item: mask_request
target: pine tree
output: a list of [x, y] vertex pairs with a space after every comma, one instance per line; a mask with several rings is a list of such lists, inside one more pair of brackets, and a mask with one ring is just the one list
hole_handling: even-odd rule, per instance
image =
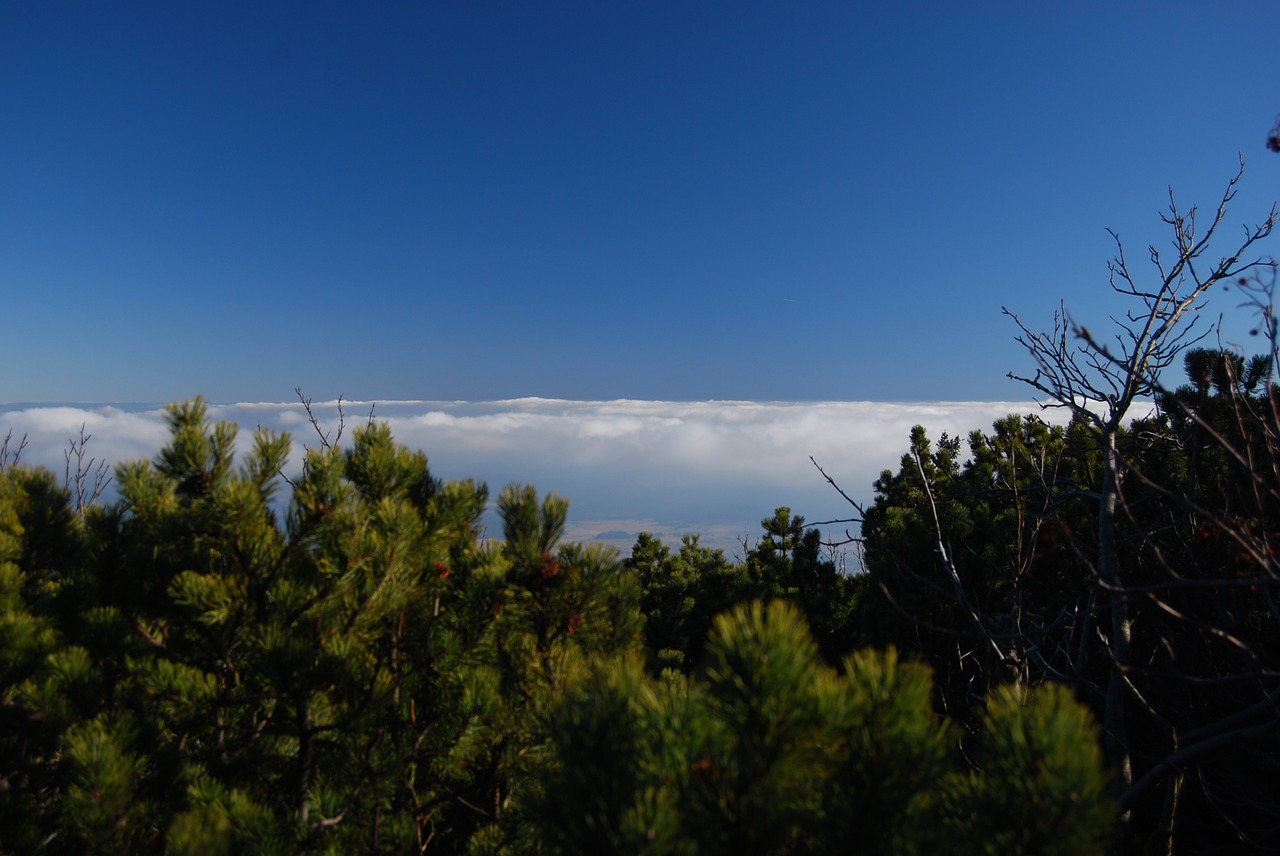
[[[928, 671], [887, 654], [859, 653], [835, 669], [822, 658], [800, 608], [823, 616], [824, 569], [799, 518], [780, 516], [756, 558], [756, 589], [767, 585], [770, 601], [750, 601], [751, 575], [689, 537], [676, 556], [655, 547], [625, 566], [613, 549], [563, 542], [568, 500], [514, 484], [499, 494], [502, 540], [483, 539], [484, 485], [435, 480], [424, 455], [397, 445], [385, 425], [364, 425], [343, 448], [327, 442], [308, 452], [300, 474], [281, 495], [290, 437], [258, 431], [241, 457], [232, 425], [211, 422], [202, 399], [169, 407], [170, 443], [154, 458], [117, 467], [120, 501], [79, 515], [49, 474], [10, 467], [0, 473], [0, 772], [0, 851], [40, 853], [317, 853], [824, 852], [846, 844], [880, 852], [921, 852], [923, 830], [990, 834], [964, 814], [979, 807], [987, 820], [1013, 811], [1034, 853], [1039, 820], [1083, 824], [1086, 844], [1099, 814], [1091, 755], [1064, 769], [1059, 760], [1094, 737], [1066, 701], [1058, 718], [992, 714], [983, 772], [974, 774], [950, 748], [949, 727], [930, 710]], [[1067, 806], [1060, 811], [1024, 810], [1001, 801], [1029, 796], [1035, 806]], [[671, 646], [671, 658], [644, 649], [645, 632]]]
[[690, 677], [670, 671], [659, 679], [645, 673], [638, 658], [599, 659], [573, 682], [544, 716], [545, 743], [518, 811], [520, 852], [744, 853], [753, 854], [856, 852], [893, 854], [948, 852], [1099, 853], [1114, 818], [1091, 716], [1064, 691], [997, 695], [973, 739], [977, 769], [956, 749], [958, 729], [933, 713], [929, 670], [900, 660], [894, 652], [862, 652], [847, 659], [842, 674], [824, 665], [799, 611], [786, 602], [742, 604], [716, 620], [703, 668]]

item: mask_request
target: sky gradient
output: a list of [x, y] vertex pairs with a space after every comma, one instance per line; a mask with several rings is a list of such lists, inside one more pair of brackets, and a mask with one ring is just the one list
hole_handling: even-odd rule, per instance
[[[0, 290], [5, 295], [0, 402], [160, 402], [202, 393], [214, 401], [288, 401], [297, 385], [319, 398], [495, 401], [516, 398], [807, 401], [1009, 400], [1028, 396], [1005, 373], [1029, 369], [1002, 305], [1045, 327], [1061, 299], [1095, 328], [1119, 308], [1106, 289], [1111, 226], [1141, 263], [1147, 243], [1167, 243], [1157, 218], [1172, 184], [1183, 202], [1213, 205], [1243, 150], [1250, 166], [1224, 234], [1261, 220], [1280, 190], [1280, 158], [1262, 147], [1280, 103], [1275, 66], [1280, 9], [1274, 2], [1206, 3], [458, 3], [20, 3], [0, 6]], [[1225, 294], [1212, 309], [1229, 315], [1228, 340], [1242, 328], [1234, 298]]]
[[[529, 482], [572, 498], [572, 538], [697, 531], [729, 549], [782, 503], [813, 521], [848, 513], [808, 461], [812, 454], [861, 502], [881, 469], [895, 467], [913, 423], [961, 435], [1013, 410], [1032, 411], [1031, 392], [1005, 376], [1033, 370], [1002, 307], [1018, 312], [1032, 329], [1048, 328], [1061, 300], [1096, 333], [1127, 309], [1106, 286], [1115, 228], [1142, 276], [1148, 244], [1168, 245], [1159, 217], [1172, 184], [1182, 205], [1214, 206], [1243, 152], [1250, 167], [1221, 233], [1228, 243], [1263, 218], [1280, 192], [1280, 158], [1262, 145], [1280, 105], [1275, 66], [1280, 7], [1270, 2], [890, 3], [476, 2], [46, 3], [0, 3], [0, 280], [5, 334], [0, 340], [0, 431], [30, 438], [24, 460], [61, 470], [66, 442], [85, 425], [93, 454], [114, 463], [153, 455], [165, 440], [160, 403], [206, 395], [219, 418], [296, 430], [295, 467], [309, 432], [293, 394], [377, 404], [400, 441], [427, 451], [440, 477]], [[1250, 345], [1237, 295], [1217, 293], [1201, 326], [1224, 315], [1223, 343]]]

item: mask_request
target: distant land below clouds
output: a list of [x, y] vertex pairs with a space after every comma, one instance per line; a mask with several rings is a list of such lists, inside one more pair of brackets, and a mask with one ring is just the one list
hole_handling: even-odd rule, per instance
[[[1036, 413], [1048, 421], [1066, 421], [1062, 410], [1043, 410], [1033, 402], [927, 402], [581, 401], [525, 398], [486, 402], [392, 401], [342, 401], [346, 442], [355, 428], [372, 418], [389, 424], [398, 442], [427, 453], [434, 476], [446, 479], [472, 478], [488, 483], [492, 499], [506, 483], [524, 482], [571, 499], [568, 539], [610, 542], [626, 553], [639, 532], [649, 531], [674, 545], [684, 533], [699, 533], [704, 543], [740, 557], [743, 539], [753, 543], [760, 535], [759, 522], [783, 504], [812, 522], [849, 517], [850, 509], [811, 463], [811, 456], [856, 502], [870, 501], [873, 482], [884, 469], [896, 469], [914, 425], [921, 424], [935, 440], [942, 432], [963, 437], [1011, 413]], [[163, 404], [23, 404], [0, 405], [0, 437], [12, 430], [11, 448], [25, 434], [24, 464], [45, 466], [62, 476], [69, 440], [89, 434], [88, 455], [114, 464], [154, 456], [168, 439]], [[210, 403], [210, 418], [235, 422], [243, 429], [239, 449], [248, 449], [250, 432], [257, 426], [290, 432], [295, 447], [287, 469], [300, 469], [305, 449], [320, 443], [301, 402]], [[322, 430], [336, 433], [340, 421], [338, 401], [311, 403]], [[496, 519], [486, 521], [499, 538]]]

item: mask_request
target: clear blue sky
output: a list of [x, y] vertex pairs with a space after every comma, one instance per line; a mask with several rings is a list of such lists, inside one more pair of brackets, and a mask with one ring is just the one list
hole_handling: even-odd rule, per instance
[[1116, 228], [1142, 263], [1170, 183], [1184, 201], [1211, 205], [1244, 150], [1250, 169], [1226, 230], [1261, 219], [1280, 190], [1280, 159], [1261, 145], [1280, 107], [1280, 4], [1269, 2], [892, 3], [480, 2], [342, 3], [51, 3], [17, 0], [0, 5], [0, 401], [165, 401], [202, 393], [215, 400], [287, 400], [298, 384], [318, 397], [487, 400], [512, 397], [812, 400], [1009, 399], [1027, 394], [1004, 375], [1027, 367], [1001, 305], [1047, 324], [1061, 297], [1094, 327], [1109, 310], [1105, 263], [1113, 249], [1104, 227]]

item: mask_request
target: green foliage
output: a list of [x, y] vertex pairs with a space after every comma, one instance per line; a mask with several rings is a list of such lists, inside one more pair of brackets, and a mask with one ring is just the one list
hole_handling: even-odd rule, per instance
[[[931, 711], [929, 670], [899, 660], [895, 653], [862, 652], [849, 658], [843, 676], [824, 666], [800, 613], [787, 603], [747, 603], [716, 619], [704, 669], [691, 677], [675, 674], [652, 678], [636, 659], [597, 663], [572, 683], [544, 717], [546, 755], [532, 772], [534, 783], [519, 811], [522, 847], [548, 853], [823, 853], [847, 850], [870, 853], [992, 852], [1040, 853], [1098, 853], [1113, 818], [1090, 715], [1064, 692], [997, 697], [979, 735], [985, 767], [973, 770], [958, 753], [952, 729]], [[993, 829], [1008, 849], [985, 849]]]
[[833, 561], [824, 555], [820, 532], [816, 529], [805, 529], [803, 518], [784, 506], [776, 509], [773, 517], [760, 521], [765, 534], [746, 555], [746, 572], [757, 588], [757, 596], [769, 600], [780, 598], [794, 603], [806, 618], [827, 661], [835, 664], [852, 649], [856, 638], [852, 614], [854, 587], [849, 578], [839, 573]]
[[642, 592], [641, 606], [645, 617], [645, 641], [650, 654], [651, 669], [659, 670], [669, 668], [689, 672], [700, 659], [702, 649], [715, 617], [734, 605], [752, 599], [755, 590], [748, 576], [725, 559], [723, 552], [702, 546], [697, 535], [684, 535], [677, 554], [650, 533], [641, 533], [625, 566], [635, 575]]
[[997, 854], [1017, 853], [1074, 854], [1101, 852], [1116, 812], [1107, 799], [1106, 779], [1098, 774], [1103, 762], [1094, 736], [1096, 729], [1086, 709], [1073, 700], [1066, 688], [1049, 684], [1036, 690], [1012, 686], [999, 687], [989, 699], [974, 757], [978, 770], [953, 774], [944, 782], [938, 844], [952, 853]]
[[675, 792], [664, 784], [669, 774], [680, 772], [661, 720], [669, 687], [649, 681], [639, 659], [625, 658], [617, 660], [597, 660], [571, 685], [546, 717], [547, 757], [533, 775], [534, 784], [522, 809], [527, 844], [550, 853], [646, 853], [691, 852], [687, 845], [681, 846], [679, 809]]
[[[1088, 611], [1093, 571], [1080, 557], [1092, 537], [1091, 501], [1082, 486], [1095, 478], [1097, 455], [1091, 430], [1079, 420], [1064, 428], [1050, 425], [1036, 417], [1010, 416], [995, 422], [992, 433], [973, 432], [968, 439], [969, 457], [961, 462], [960, 439], [944, 436], [934, 445], [918, 425], [911, 433], [909, 454], [903, 456], [898, 472], [885, 471], [875, 485], [876, 496], [864, 523], [869, 594], [859, 605], [859, 621], [868, 642], [921, 653], [939, 676], [941, 709], [968, 722], [975, 703], [992, 688], [1006, 681], [1024, 681], [1043, 676], [1043, 649], [1074, 652], [1080, 641], [1070, 627], [1053, 626], [1049, 619], [1062, 609]], [[1051, 625], [1032, 640], [1011, 632], [1014, 627]], [[984, 645], [971, 641], [988, 636], [1006, 641]], [[956, 638], [964, 639], [965, 657], [956, 657]]]
[[895, 648], [880, 652], [865, 650], [850, 656], [845, 663], [844, 680], [838, 684], [834, 717], [837, 741], [832, 750], [833, 769], [822, 793], [823, 813], [832, 849], [887, 854], [908, 852], [935, 805], [936, 777], [949, 766], [953, 735], [945, 722], [930, 714], [933, 684], [926, 666], [901, 661]]
[[[966, 770], [930, 704], [927, 669], [868, 651], [850, 657], [852, 585], [821, 554], [817, 536], [785, 508], [764, 522], [765, 535], [739, 566], [688, 536], [677, 552], [644, 535], [626, 563], [611, 549], [563, 542], [568, 500], [518, 484], [499, 492], [502, 541], [483, 539], [486, 486], [433, 478], [425, 455], [397, 446], [386, 426], [371, 424], [354, 431], [348, 446], [312, 449], [282, 497], [289, 436], [256, 431], [249, 449], [238, 455], [234, 425], [210, 422], [202, 399], [169, 407], [170, 443], [153, 459], [118, 466], [119, 502], [78, 515], [50, 474], [8, 466], [0, 478], [0, 851], [31, 853], [583, 853], [827, 852], [833, 846], [908, 853], [947, 807], [979, 799], [962, 788], [938, 790]], [[1044, 754], [1059, 753], [1058, 739], [1093, 745], [1087, 726], [1069, 732], [1051, 724]], [[1089, 785], [1087, 753], [1073, 785], [1087, 804], [1102, 791]], [[979, 794], [998, 812], [1004, 783], [987, 783]], [[1044, 799], [1058, 798], [1055, 772], [1045, 776]], [[1014, 760], [1005, 778], [1034, 769], [1031, 761]]]
[[807, 627], [795, 609], [781, 602], [766, 607], [752, 602], [717, 618], [700, 679], [699, 710], [714, 723], [704, 744], [695, 748], [698, 768], [689, 788], [691, 825], [702, 830], [702, 852], [772, 853], [791, 852], [805, 844], [802, 821], [817, 813], [813, 775], [827, 749], [822, 702], [830, 682]]
[[147, 830], [148, 805], [138, 792], [138, 781], [144, 771], [144, 759], [128, 749], [130, 738], [124, 725], [106, 721], [105, 715], [69, 728], [64, 740], [64, 750], [69, 776], [62, 808], [66, 834], [87, 852], [110, 853], [136, 852], [142, 848]]
[[697, 666], [714, 617], [737, 605], [751, 601], [781, 599], [795, 604], [804, 614], [827, 662], [836, 665], [857, 641], [853, 606], [858, 583], [838, 572], [833, 561], [824, 555], [819, 530], [805, 528], [803, 518], [780, 506], [771, 517], [760, 521], [764, 534], [747, 552], [744, 562], [736, 566], [726, 560], [722, 551], [701, 546], [697, 535], [684, 536], [677, 553], [648, 533], [640, 533], [627, 564], [643, 590], [642, 605], [646, 618], [645, 636], [652, 670], [671, 668], [689, 672]]

